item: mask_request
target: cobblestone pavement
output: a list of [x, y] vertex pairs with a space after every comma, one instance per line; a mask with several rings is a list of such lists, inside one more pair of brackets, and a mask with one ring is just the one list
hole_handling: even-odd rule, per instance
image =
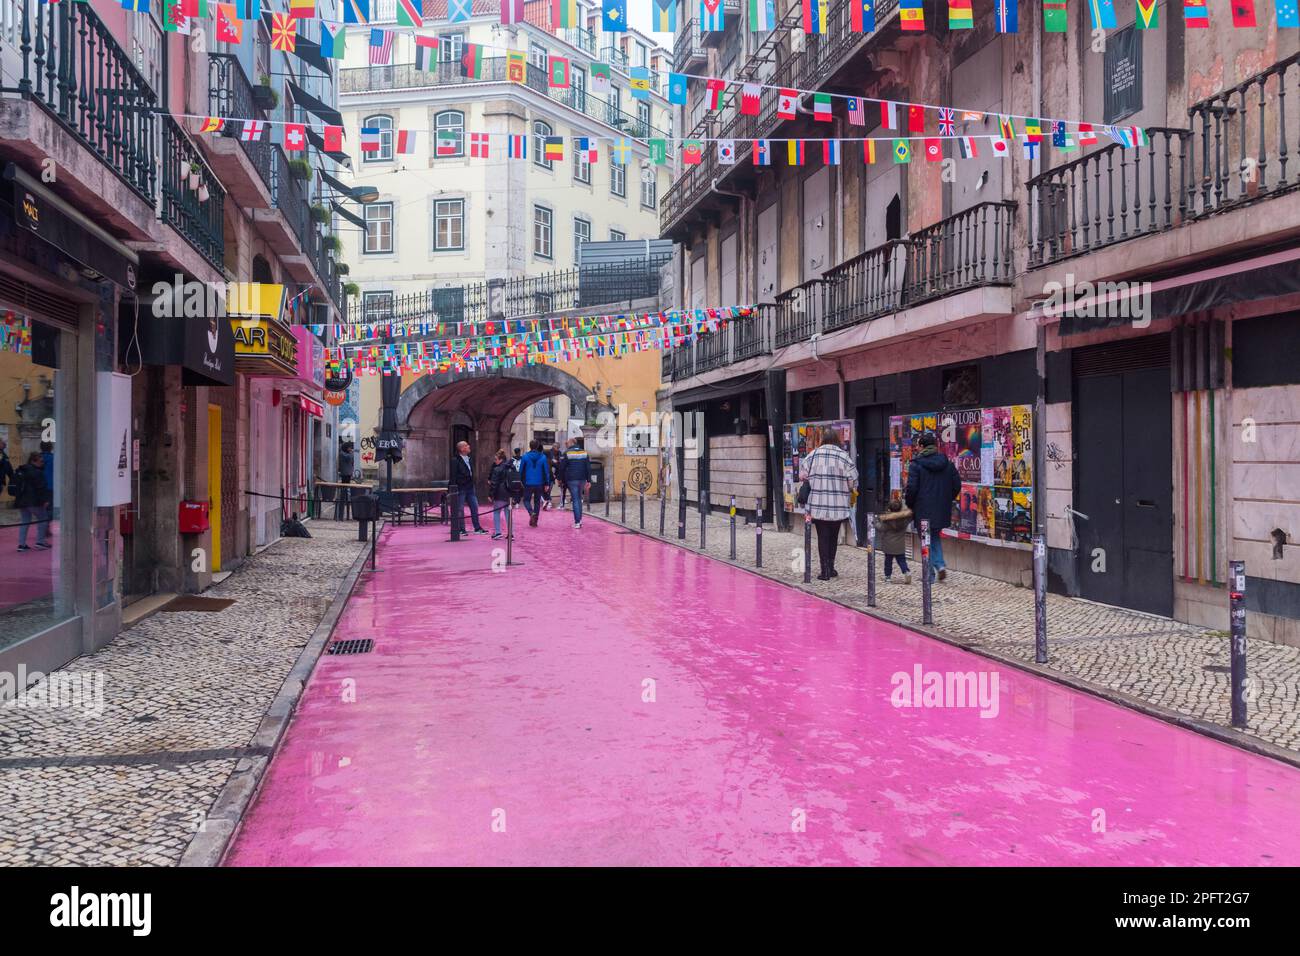
[[[1192, 716], [1229, 726], [1228, 642], [1226, 633], [1184, 624], [1169, 619], [1064, 596], [1048, 594], [1049, 669]], [[997, 656], [1034, 661], [1033, 597], [1030, 589], [951, 569], [945, 582], [937, 582], [932, 591], [933, 628]], [[1249, 733], [1277, 746], [1300, 752], [1300, 649], [1252, 639], [1248, 646]], [[816, 541], [813, 537], [813, 582], [803, 585], [803, 532], [782, 533], [765, 524], [763, 536], [764, 569], [754, 569], [755, 529], [737, 518], [737, 564], [866, 611], [867, 550], [841, 544], [836, 562], [839, 576], [828, 583], [817, 581]], [[922, 624], [919, 560], [910, 561], [914, 584], [883, 580], [883, 556], [877, 556], [877, 606], [872, 612], [901, 623]], [[723, 509], [714, 511], [708, 520], [707, 551], [712, 557], [729, 560], [729, 520]], [[694, 508], [688, 512], [685, 545], [699, 550], [699, 515]], [[659, 516], [658, 500], [646, 500], [646, 531], [657, 536]], [[676, 512], [670, 502], [665, 527], [667, 538], [677, 544]], [[637, 502], [629, 498], [627, 527], [639, 530]], [[619, 523], [620, 511], [618, 500], [612, 503], [609, 520]], [[603, 519], [605, 505], [596, 505], [591, 513]]]
[[96, 654], [77, 659], [56, 677], [103, 674], [103, 707], [100, 713], [73, 707], [0, 705], [0, 865], [172, 865], [181, 856], [240, 757], [252, 753], [249, 744], [275, 694], [331, 602], [345, 574], [364, 545], [357, 541], [354, 523], [309, 522], [312, 539], [283, 538], [204, 594], [236, 601], [220, 612], [159, 612], [126, 631]]

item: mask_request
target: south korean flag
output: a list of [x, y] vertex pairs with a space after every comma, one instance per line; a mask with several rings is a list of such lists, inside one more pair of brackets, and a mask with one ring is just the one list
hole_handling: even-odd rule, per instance
[[729, 139], [724, 140], [719, 140], [717, 144], [717, 155], [719, 164], [724, 165], [734, 165], [736, 158], [735, 140]]

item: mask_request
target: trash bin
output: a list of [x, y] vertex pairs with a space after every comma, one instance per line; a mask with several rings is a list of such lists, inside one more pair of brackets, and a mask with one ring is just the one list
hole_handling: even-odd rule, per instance
[[589, 505], [605, 502], [605, 462], [593, 459], [589, 461], [591, 480], [591, 486], [589, 494]]

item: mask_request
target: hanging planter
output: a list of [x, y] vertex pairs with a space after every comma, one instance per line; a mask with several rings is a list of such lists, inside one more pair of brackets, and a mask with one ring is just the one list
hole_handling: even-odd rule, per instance
[[329, 223], [330, 219], [330, 212], [326, 207], [318, 203], [311, 205], [311, 217], [314, 222], [324, 225]]
[[340, 262], [336, 263], [335, 270], [338, 275], [348, 275], [350, 272], [350, 266], [346, 263]]
[[270, 85], [270, 80], [269, 76], [263, 76], [260, 84], [252, 87], [254, 105], [261, 110], [267, 111], [275, 109], [279, 104], [279, 95]]
[[344, 291], [347, 296], [352, 297], [359, 294], [359, 285], [352, 282], [344, 284]]
[[310, 164], [306, 160], [298, 159], [288, 160], [288, 167], [291, 175], [299, 180], [308, 181], [312, 180], [313, 170]]
[[333, 253], [337, 253], [341, 251], [341, 241], [337, 236], [332, 235], [324, 237], [324, 245], [326, 249]]

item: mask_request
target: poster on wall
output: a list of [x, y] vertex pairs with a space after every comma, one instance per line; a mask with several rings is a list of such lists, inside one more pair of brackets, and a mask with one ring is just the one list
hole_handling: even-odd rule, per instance
[[783, 434], [783, 494], [785, 510], [802, 514], [802, 509], [796, 502], [799, 480], [800, 460], [817, 447], [829, 432], [833, 440], [853, 456], [855, 452], [853, 446], [852, 422], [847, 420], [805, 422], [787, 426]]
[[1013, 547], [1027, 547], [1032, 535], [1032, 407], [1027, 405], [1012, 405], [891, 417], [889, 426], [891, 495], [901, 496], [906, 486], [909, 465], [922, 433], [934, 432], [940, 451], [954, 463], [963, 486], [953, 506], [952, 525], [944, 534]]

